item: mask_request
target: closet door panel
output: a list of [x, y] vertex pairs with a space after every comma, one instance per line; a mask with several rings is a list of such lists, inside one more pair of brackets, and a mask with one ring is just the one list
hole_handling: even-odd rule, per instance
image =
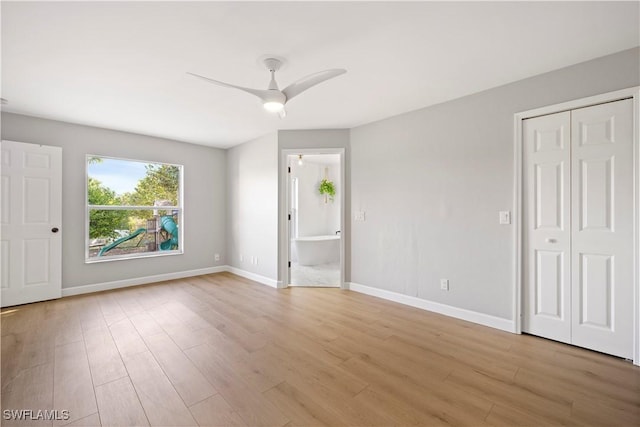
[[571, 342], [576, 345], [627, 358], [632, 358], [633, 310], [633, 152], [632, 146], [633, 136], [632, 100], [628, 99], [580, 109], [572, 111], [571, 149], [572, 153], [571, 193], [572, 211], [571, 258], [571, 297], [572, 301]]
[[523, 263], [525, 303], [523, 309], [523, 331], [540, 336], [564, 342], [570, 342], [570, 282], [571, 278], [570, 261], [570, 118], [569, 112], [555, 114], [524, 120], [523, 126], [524, 156], [523, 160], [524, 186], [523, 200], [524, 206], [524, 256]]

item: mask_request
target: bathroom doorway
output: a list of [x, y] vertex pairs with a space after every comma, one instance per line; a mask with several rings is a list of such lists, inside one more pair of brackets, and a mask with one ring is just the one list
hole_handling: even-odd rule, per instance
[[323, 287], [341, 287], [343, 280], [343, 239], [342, 232], [344, 193], [344, 174], [342, 164], [342, 152], [337, 150], [333, 152], [314, 152], [304, 150], [291, 154], [287, 154], [287, 215], [288, 225], [287, 229], [288, 239], [288, 286]]

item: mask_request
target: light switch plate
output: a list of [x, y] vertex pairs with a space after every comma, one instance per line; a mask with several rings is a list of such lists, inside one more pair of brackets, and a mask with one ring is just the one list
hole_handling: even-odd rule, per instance
[[354, 220], [357, 221], [365, 221], [365, 212], [363, 211], [356, 211], [354, 214]]
[[509, 211], [500, 211], [499, 214], [499, 223], [505, 225], [511, 224], [511, 212]]

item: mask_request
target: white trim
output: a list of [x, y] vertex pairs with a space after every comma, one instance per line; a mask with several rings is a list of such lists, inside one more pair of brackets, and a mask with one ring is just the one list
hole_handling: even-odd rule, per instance
[[[522, 197], [522, 143], [515, 143], [514, 152], [514, 171], [519, 171], [514, 173], [514, 204], [513, 208], [514, 228], [514, 273], [514, 285], [512, 316], [514, 320], [514, 332], [518, 334], [522, 334], [522, 302], [521, 297], [522, 275], [521, 254], [522, 236], [521, 225]], [[522, 119], [516, 115], [514, 117], [514, 141], [521, 140], [522, 130]]]
[[279, 259], [278, 264], [282, 280], [278, 282], [280, 288], [287, 288], [290, 282], [290, 269], [287, 265], [291, 258], [289, 241], [290, 243], [288, 216], [290, 212], [289, 204], [290, 193], [289, 189], [288, 160], [288, 155], [337, 154], [340, 156], [340, 177], [342, 188], [340, 192], [340, 229], [341, 233], [340, 244], [340, 289], [347, 289], [347, 284], [345, 281], [345, 270], [346, 266], [345, 257], [346, 252], [345, 248], [346, 204], [346, 164], [345, 148], [288, 148], [280, 150], [279, 193], [279, 224], [284, 224], [279, 231], [279, 244], [283, 243], [284, 248], [278, 247]]
[[634, 119], [633, 122], [633, 136], [636, 143], [633, 147], [634, 170], [633, 195], [634, 225], [633, 223], [634, 243], [634, 253], [633, 257], [635, 264], [633, 279], [635, 285], [634, 292], [634, 300], [635, 304], [634, 317], [634, 333], [633, 364], [640, 366], [640, 260], [640, 162], [640, 88], [636, 88], [633, 98]]
[[279, 288], [279, 281], [254, 273], [250, 272], [234, 267], [226, 265], [228, 266], [224, 266], [225, 270], [223, 270], [237, 275], [254, 281], [274, 288]]
[[515, 116], [523, 119], [528, 118], [532, 118], [545, 115], [582, 108], [609, 102], [635, 97], [640, 89], [640, 86], [637, 86], [597, 95], [578, 99], [558, 104], [551, 105], [516, 113]]
[[432, 312], [490, 327], [509, 332], [515, 332], [515, 323], [511, 320], [498, 317], [478, 312], [460, 308], [398, 293], [351, 282], [347, 284], [349, 290], [365, 294], [410, 306]]
[[111, 255], [108, 257], [96, 257], [85, 260], [85, 264], [91, 264], [109, 262], [113, 261], [117, 261], [134, 260], [144, 258], [150, 258], [168, 256], [180, 255], [184, 255], [183, 251], [177, 250], [168, 250], [162, 251], [140, 253], [133, 257], [129, 255]]
[[523, 282], [521, 274], [522, 264], [522, 145], [522, 121], [529, 118], [606, 103], [628, 98], [633, 98], [634, 112], [634, 147], [634, 191], [633, 195], [634, 217], [634, 308], [633, 363], [640, 367], [640, 219], [640, 86], [616, 91], [525, 111], [514, 114], [514, 197], [515, 255], [513, 294], [513, 306], [515, 333], [521, 333], [522, 299], [521, 293]]
[[229, 271], [226, 266], [219, 266], [206, 268], [148, 276], [134, 278], [115, 281], [92, 284], [65, 288], [62, 288], [62, 295], [63, 297], [116, 289], [152, 283], [189, 277]]
[[228, 265], [220, 266], [157, 275], [140, 277], [115, 281], [78, 286], [66, 288], [62, 288], [62, 297], [77, 295], [110, 290], [141, 285], [146, 284], [197, 276], [223, 272], [229, 272], [237, 275], [274, 288], [282, 287], [282, 283], [270, 278], [233, 267]]

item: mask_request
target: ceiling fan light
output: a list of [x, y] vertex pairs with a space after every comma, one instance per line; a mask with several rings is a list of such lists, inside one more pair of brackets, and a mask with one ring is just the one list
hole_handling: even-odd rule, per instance
[[268, 101], [263, 103], [264, 108], [268, 111], [276, 113], [282, 111], [284, 107], [284, 104], [280, 102], [274, 101]]

